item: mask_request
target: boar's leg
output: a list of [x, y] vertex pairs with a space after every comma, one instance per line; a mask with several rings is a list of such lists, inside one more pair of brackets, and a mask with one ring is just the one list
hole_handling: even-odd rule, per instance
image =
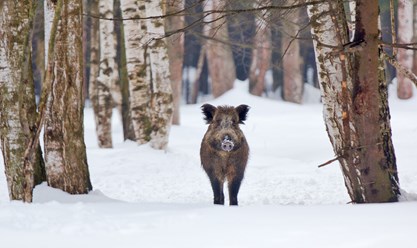
[[223, 182], [222, 182], [219, 180], [213, 175], [209, 175], [211, 184], [213, 190], [214, 198], [214, 204], [217, 204], [224, 205], [224, 199], [223, 186]]
[[240, 188], [241, 182], [243, 178], [243, 174], [241, 175], [237, 175], [234, 177], [229, 179], [228, 181], [229, 199], [230, 205], [238, 205], [238, 193]]

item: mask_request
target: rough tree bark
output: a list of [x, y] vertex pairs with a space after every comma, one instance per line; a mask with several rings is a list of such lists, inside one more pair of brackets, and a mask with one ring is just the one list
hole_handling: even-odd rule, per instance
[[72, 194], [79, 194], [86, 193], [92, 189], [89, 174], [84, 140], [83, 119], [83, 110], [84, 104], [82, 100], [83, 96], [82, 63], [82, 0], [59, 0], [55, 3], [49, 2], [47, 3], [55, 7], [55, 12], [48, 53], [49, 55], [46, 79], [51, 91], [46, 102], [46, 108], [44, 138], [46, 171], [48, 184], [52, 187], [61, 189]]
[[136, 141], [131, 115], [130, 106], [129, 83], [127, 70], [126, 63], [126, 54], [124, 34], [124, 30], [120, 5], [120, 0], [114, 0], [115, 19], [115, 29], [117, 41], [117, 60], [119, 71], [119, 81], [121, 97], [121, 111], [123, 128], [123, 132], [124, 140], [129, 140]]
[[379, 64], [378, 35], [378, 0], [357, 1], [355, 34], [354, 41], [360, 45], [346, 52], [343, 46], [349, 42], [342, 0], [338, 0], [308, 6], [308, 13], [310, 17], [321, 91], [324, 108], [324, 117], [327, 131], [335, 153], [340, 163], [348, 192], [353, 202], [358, 203], [385, 202], [397, 201], [400, 193], [397, 174], [395, 156], [391, 139], [390, 118], [387, 100], [387, 86], [378, 68]]
[[[173, 106], [171, 83], [169, 79], [169, 65], [167, 47], [165, 40], [161, 39], [165, 35], [163, 19], [152, 19], [144, 20], [132, 19], [124, 22], [124, 28], [126, 45], [127, 65], [130, 93], [130, 102], [131, 114], [137, 142], [141, 144], [149, 142], [152, 147], [158, 149], [165, 149], [168, 142], [169, 132], [172, 120]], [[142, 2], [126, 0], [121, 2], [121, 7], [124, 18], [152, 16], [157, 16], [162, 15], [162, 7], [160, 1], [148, 1]]]
[[[398, 44], [406, 44], [411, 43], [413, 36], [413, 0], [402, 0], [398, 2]], [[400, 99], [408, 99], [412, 97], [413, 93], [413, 86], [411, 80], [399, 72], [397, 75], [397, 94]], [[407, 49], [398, 49], [397, 60], [405, 67], [410, 70], [412, 69], [413, 65], [413, 50]]]
[[[138, 144], [143, 144], [149, 142], [151, 138], [150, 135], [152, 128], [150, 113], [150, 108], [149, 104], [151, 100], [150, 76], [146, 69], [146, 50], [144, 34], [147, 32], [146, 21], [135, 19], [124, 21], [124, 34], [126, 53], [127, 70], [129, 82], [130, 106], [132, 122], [136, 140]], [[137, 16], [142, 17], [146, 17], [145, 8], [145, 3], [132, 0], [120, 0], [121, 5], [122, 15], [124, 19], [136, 17]]]
[[[254, 37], [252, 53], [252, 59], [249, 74], [249, 92], [254, 95], [259, 96], [263, 94], [265, 87], [265, 76], [267, 71], [270, 67], [271, 63], [272, 51], [271, 29], [267, 22], [268, 15], [266, 10], [264, 10], [255, 18], [256, 28], [256, 32]], [[266, 1], [265, 6], [270, 5], [270, 1]], [[264, 7], [261, 5], [255, 4], [255, 8], [258, 7]]]
[[45, 68], [49, 67], [48, 66], [48, 59], [49, 55], [48, 54], [49, 48], [49, 44], [52, 26], [53, 21], [54, 17], [54, 6], [53, 1], [49, 0], [44, 0], [44, 28], [45, 36], [44, 34], [45, 56]]
[[[212, 93], [214, 97], [218, 97], [227, 91], [233, 88], [233, 84], [236, 78], [235, 66], [231, 48], [227, 43], [229, 38], [226, 18], [221, 18], [223, 14], [219, 13], [212, 13], [204, 18], [204, 22], [208, 22], [204, 26], [204, 35], [209, 38], [206, 42], [206, 50], [210, 79], [211, 79]], [[226, 1], [218, 0], [206, 0], [204, 4], [204, 11], [221, 10], [225, 8]]]
[[282, 37], [282, 54], [284, 54], [282, 63], [283, 69], [283, 99], [290, 102], [297, 103], [302, 103], [303, 85], [301, 68], [302, 60], [300, 54], [300, 41], [296, 38], [299, 28], [297, 24], [299, 17], [300, 13], [300, 9], [296, 9], [288, 15], [289, 20], [283, 25], [284, 33]]
[[[151, 106], [151, 114], [152, 128], [150, 144], [154, 149], [164, 149], [167, 147], [170, 129], [172, 121], [173, 107], [173, 101], [171, 84], [170, 79], [170, 70], [166, 40], [162, 38], [165, 36], [164, 23], [164, 19], [154, 19], [152, 20], [147, 20], [147, 27], [149, 43], [148, 44], [148, 63], [152, 96], [150, 104]], [[146, 16], [158, 16], [162, 15], [162, 1], [145, 1]]]
[[118, 65], [116, 62], [116, 51], [117, 49], [115, 27], [114, 22], [107, 19], [113, 19], [114, 16], [113, 1], [101, 0], [99, 3], [99, 10], [101, 18], [99, 22], [100, 32], [99, 38], [100, 50], [100, 55], [99, 76], [92, 83], [90, 89], [95, 92], [91, 92], [96, 124], [96, 132], [97, 134], [99, 147], [104, 148], [112, 148], [112, 143], [111, 122], [113, 106], [116, 104], [121, 112], [121, 96], [119, 87], [117, 82], [119, 78], [118, 69]]
[[25, 162], [25, 155], [36, 129], [35, 121], [37, 116], [34, 91], [34, 86], [31, 63], [31, 41], [30, 37], [32, 29], [32, 20], [35, 9], [32, 1], [28, 0], [24, 1], [17, 1], [8, 0], [0, 2], [0, 116], [0, 134], [1, 146], [5, 167], [5, 171], [9, 193], [10, 200], [23, 200], [29, 203], [32, 199], [32, 190], [35, 185], [45, 180], [45, 174], [43, 161], [39, 144], [35, 145], [30, 157]]
[[[99, 89], [99, 85], [98, 80], [100, 69], [100, 20], [96, 18], [91, 18], [91, 26], [90, 49], [90, 71], [89, 98], [92, 104], [93, 109], [95, 114], [96, 128], [98, 139], [98, 143], [100, 147], [102, 147], [102, 143], [98, 133], [99, 133], [98, 129], [99, 129], [98, 125], [100, 125], [98, 115], [100, 110], [98, 97]], [[100, 16], [99, 4], [100, 0], [93, 0], [91, 3], [90, 15], [95, 16]]]
[[[172, 87], [173, 95], [173, 101], [174, 107], [172, 124], [176, 125], [180, 125], [180, 104], [182, 92], [182, 72], [184, 53], [184, 33], [180, 32], [167, 38], [168, 51], [170, 72], [170, 78]], [[165, 22], [165, 28], [167, 33], [182, 29], [184, 26], [184, 16], [180, 15], [174, 15], [168, 17]], [[184, 9], [185, 5], [185, 0], [169, 0], [166, 2], [167, 6], [167, 13], [173, 13]]]

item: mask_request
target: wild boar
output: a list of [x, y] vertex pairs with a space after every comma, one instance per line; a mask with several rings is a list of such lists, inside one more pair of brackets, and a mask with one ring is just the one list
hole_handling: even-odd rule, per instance
[[249, 106], [245, 105], [240, 105], [236, 107], [228, 106], [221, 106], [215, 107], [209, 104], [204, 104], [201, 108], [204, 116], [204, 120], [209, 124], [208, 129], [204, 136], [201, 144], [200, 153], [201, 163], [210, 180], [214, 196], [214, 204], [219, 204], [224, 205], [224, 201], [223, 186], [226, 180], [228, 182], [229, 198], [230, 205], [238, 205], [238, 200], [237, 196], [243, 178], [249, 155], [249, 147], [245, 137], [238, 124], [243, 124], [247, 118], [247, 114], [249, 110]]

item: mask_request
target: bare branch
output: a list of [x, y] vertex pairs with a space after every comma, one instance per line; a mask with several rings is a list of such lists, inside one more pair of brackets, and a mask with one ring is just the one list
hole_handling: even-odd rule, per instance
[[396, 59], [388, 54], [384, 51], [382, 53], [383, 58], [386, 60], [397, 69], [397, 71], [405, 76], [411, 80], [417, 88], [417, 76], [412, 72], [399, 63]]
[[332, 163], [336, 161], [340, 158], [342, 157], [340, 156], [338, 156], [326, 162], [319, 165], [317, 166], [320, 168]]
[[[306, 6], [319, 4], [327, 1], [325, 0], [318, 0], [316, 1], [312, 1], [299, 3], [290, 5], [276, 6], [273, 5], [269, 6], [265, 6], [256, 8], [234, 9], [215, 10], [205, 11], [200, 12], [200, 13], [209, 15], [214, 14], [225, 14], [221, 17], [227, 17], [225, 16], [249, 12], [257, 12], [265, 10], [287, 10], [294, 9]], [[142, 17], [122, 18], [102, 18], [104, 17], [90, 15], [86, 13], [83, 13], [84, 16], [88, 16], [94, 18], [113, 21], [116, 20], [120, 21], [137, 20], [160, 19], [166, 18], [170, 16], [179, 15], [187, 15], [186, 10], [190, 9], [196, 5], [203, 2], [205, 0], [199, 0], [195, 5], [191, 6], [179, 11], [157, 16]]]
[[[401, 43], [403, 44], [395, 43], [388, 43], [381, 40], [380, 43], [382, 46], [389, 47], [405, 49], [410, 50], [417, 50], [417, 43]], [[397, 56], [394, 53], [393, 52], [393, 57]]]

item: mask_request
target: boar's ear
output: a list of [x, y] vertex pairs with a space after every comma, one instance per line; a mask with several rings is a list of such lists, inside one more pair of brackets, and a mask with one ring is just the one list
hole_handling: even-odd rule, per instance
[[201, 106], [202, 112], [204, 116], [204, 120], [206, 121], [206, 124], [210, 124], [212, 122], [216, 109], [217, 108], [212, 105], [208, 104], [205, 104]]
[[235, 109], [239, 116], [239, 122], [240, 124], [244, 124], [244, 120], [245, 122], [247, 118], [247, 114], [250, 108], [248, 105], [243, 105], [245, 104], [241, 105], [240, 105], [235, 108]]

